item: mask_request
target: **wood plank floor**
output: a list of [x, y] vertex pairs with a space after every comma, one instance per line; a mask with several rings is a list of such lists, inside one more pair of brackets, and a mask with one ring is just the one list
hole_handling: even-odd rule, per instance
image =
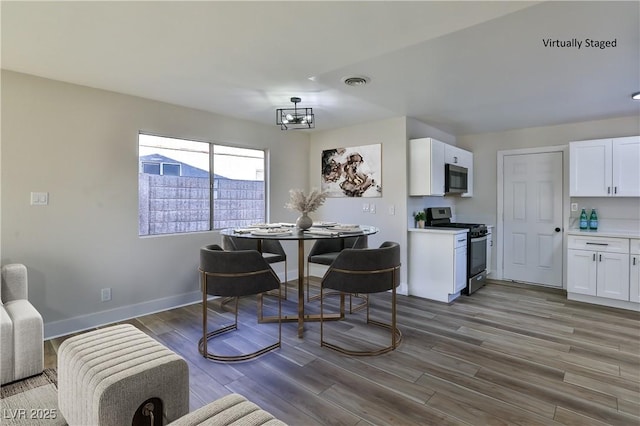
[[[398, 295], [398, 324], [404, 335], [402, 343], [396, 351], [376, 357], [348, 357], [319, 346], [319, 323], [306, 323], [304, 339], [297, 338], [295, 323], [284, 323], [282, 329], [283, 347], [255, 360], [236, 364], [223, 364], [209, 361], [198, 355], [197, 342], [201, 335], [201, 305], [192, 305], [128, 321], [184, 357], [190, 366], [190, 404], [192, 410], [231, 392], [242, 394], [290, 425], [344, 425], [507, 424], [640, 425], [640, 315], [634, 312], [568, 301], [562, 291], [496, 282], [491, 282], [470, 297], [463, 296], [451, 305]], [[224, 353], [248, 349], [277, 339], [277, 324], [257, 324], [255, 298], [243, 298], [240, 303], [240, 330], [213, 341], [214, 349]], [[326, 323], [326, 339], [357, 348], [389, 343], [390, 337], [384, 330], [363, 324], [364, 313], [356, 313], [339, 322]], [[390, 315], [390, 294], [380, 294], [372, 298], [372, 316], [384, 320]], [[64, 338], [46, 341], [45, 367], [56, 367], [56, 349]], [[231, 317], [228, 313], [210, 316], [210, 328]], [[291, 283], [288, 301], [282, 304], [285, 312], [295, 312]], [[277, 306], [275, 299], [267, 298], [267, 315]], [[218, 301], [211, 301], [210, 309], [221, 312]], [[311, 303], [309, 311], [317, 310], [318, 303]]]

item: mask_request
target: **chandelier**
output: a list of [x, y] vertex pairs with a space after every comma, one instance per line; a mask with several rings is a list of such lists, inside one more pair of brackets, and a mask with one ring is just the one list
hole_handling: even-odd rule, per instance
[[302, 100], [298, 97], [293, 97], [289, 99], [294, 103], [294, 108], [282, 109], [276, 109], [276, 124], [280, 126], [281, 130], [310, 129], [315, 127], [315, 122], [312, 108], [297, 108], [297, 104]]

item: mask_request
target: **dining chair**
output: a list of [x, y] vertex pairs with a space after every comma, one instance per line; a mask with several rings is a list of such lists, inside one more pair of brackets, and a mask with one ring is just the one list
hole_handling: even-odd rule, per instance
[[[263, 258], [270, 264], [284, 262], [284, 270], [285, 278], [283, 283], [284, 287], [285, 299], [288, 298], [287, 284], [288, 280], [287, 271], [287, 258], [286, 254], [280, 242], [281, 241], [268, 239], [261, 240], [250, 238], [237, 238], [237, 237], [222, 235], [222, 248], [227, 251], [250, 250], [256, 250], [261, 251]], [[259, 241], [262, 241], [261, 249], [259, 249]]]
[[[345, 249], [341, 251], [322, 278], [320, 292], [320, 335], [321, 345], [348, 355], [364, 356], [377, 355], [394, 350], [399, 344], [402, 338], [402, 332], [397, 328], [396, 319], [396, 289], [399, 284], [400, 268], [400, 247], [398, 243], [386, 241], [379, 248], [369, 249]], [[329, 289], [340, 292], [340, 315], [344, 318], [346, 294], [366, 294], [368, 299], [370, 294], [391, 291], [391, 323], [385, 323], [370, 318], [370, 302], [366, 307], [366, 324], [391, 329], [391, 344], [378, 349], [362, 350], [348, 349], [325, 340], [324, 331], [324, 289]]]
[[[209, 245], [200, 249], [200, 272], [201, 280], [203, 319], [203, 337], [199, 340], [198, 347], [200, 354], [206, 358], [218, 361], [242, 361], [254, 358], [281, 346], [281, 292], [280, 281], [277, 275], [258, 250], [225, 251], [218, 245]], [[240, 296], [258, 295], [258, 321], [262, 320], [263, 298], [264, 293], [278, 289], [278, 341], [253, 352], [236, 355], [221, 355], [213, 352], [209, 352], [208, 347], [214, 338], [228, 332], [238, 329], [238, 300]], [[209, 295], [235, 298], [235, 321], [231, 324], [212, 331], [207, 330], [208, 308], [207, 300]]]
[[[315, 241], [307, 257], [307, 301], [311, 301], [310, 292], [310, 263], [330, 266], [337, 257], [346, 248], [361, 249], [368, 247], [368, 236], [362, 235], [349, 237], [340, 238], [320, 239]], [[362, 305], [356, 308], [365, 306]]]

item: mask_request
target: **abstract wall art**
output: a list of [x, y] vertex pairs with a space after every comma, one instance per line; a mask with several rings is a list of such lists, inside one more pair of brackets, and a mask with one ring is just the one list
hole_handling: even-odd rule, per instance
[[329, 197], [382, 197], [381, 166], [381, 144], [370, 145], [331, 149], [322, 151], [321, 178], [321, 189], [327, 192]]

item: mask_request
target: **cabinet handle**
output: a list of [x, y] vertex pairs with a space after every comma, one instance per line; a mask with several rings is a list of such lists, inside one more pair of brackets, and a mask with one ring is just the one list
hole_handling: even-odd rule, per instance
[[593, 245], [604, 246], [608, 246], [608, 243], [598, 243], [590, 242], [586, 242], [586, 245]]
[[611, 187], [608, 187], [607, 192], [609, 195], [611, 192]]
[[456, 156], [454, 156], [454, 163], [457, 163], [458, 161], [458, 157]]
[[615, 186], [614, 189], [614, 194], [617, 194], [617, 186]]
[[635, 267], [636, 263], [636, 257], [633, 257], [633, 264]]
[[596, 261], [596, 255], [597, 254], [593, 253], [593, 261]]
[[600, 253], [599, 258], [599, 262], [602, 262], [602, 256]]
[[458, 239], [457, 242], [462, 242], [466, 241], [466, 237], [465, 239]]

